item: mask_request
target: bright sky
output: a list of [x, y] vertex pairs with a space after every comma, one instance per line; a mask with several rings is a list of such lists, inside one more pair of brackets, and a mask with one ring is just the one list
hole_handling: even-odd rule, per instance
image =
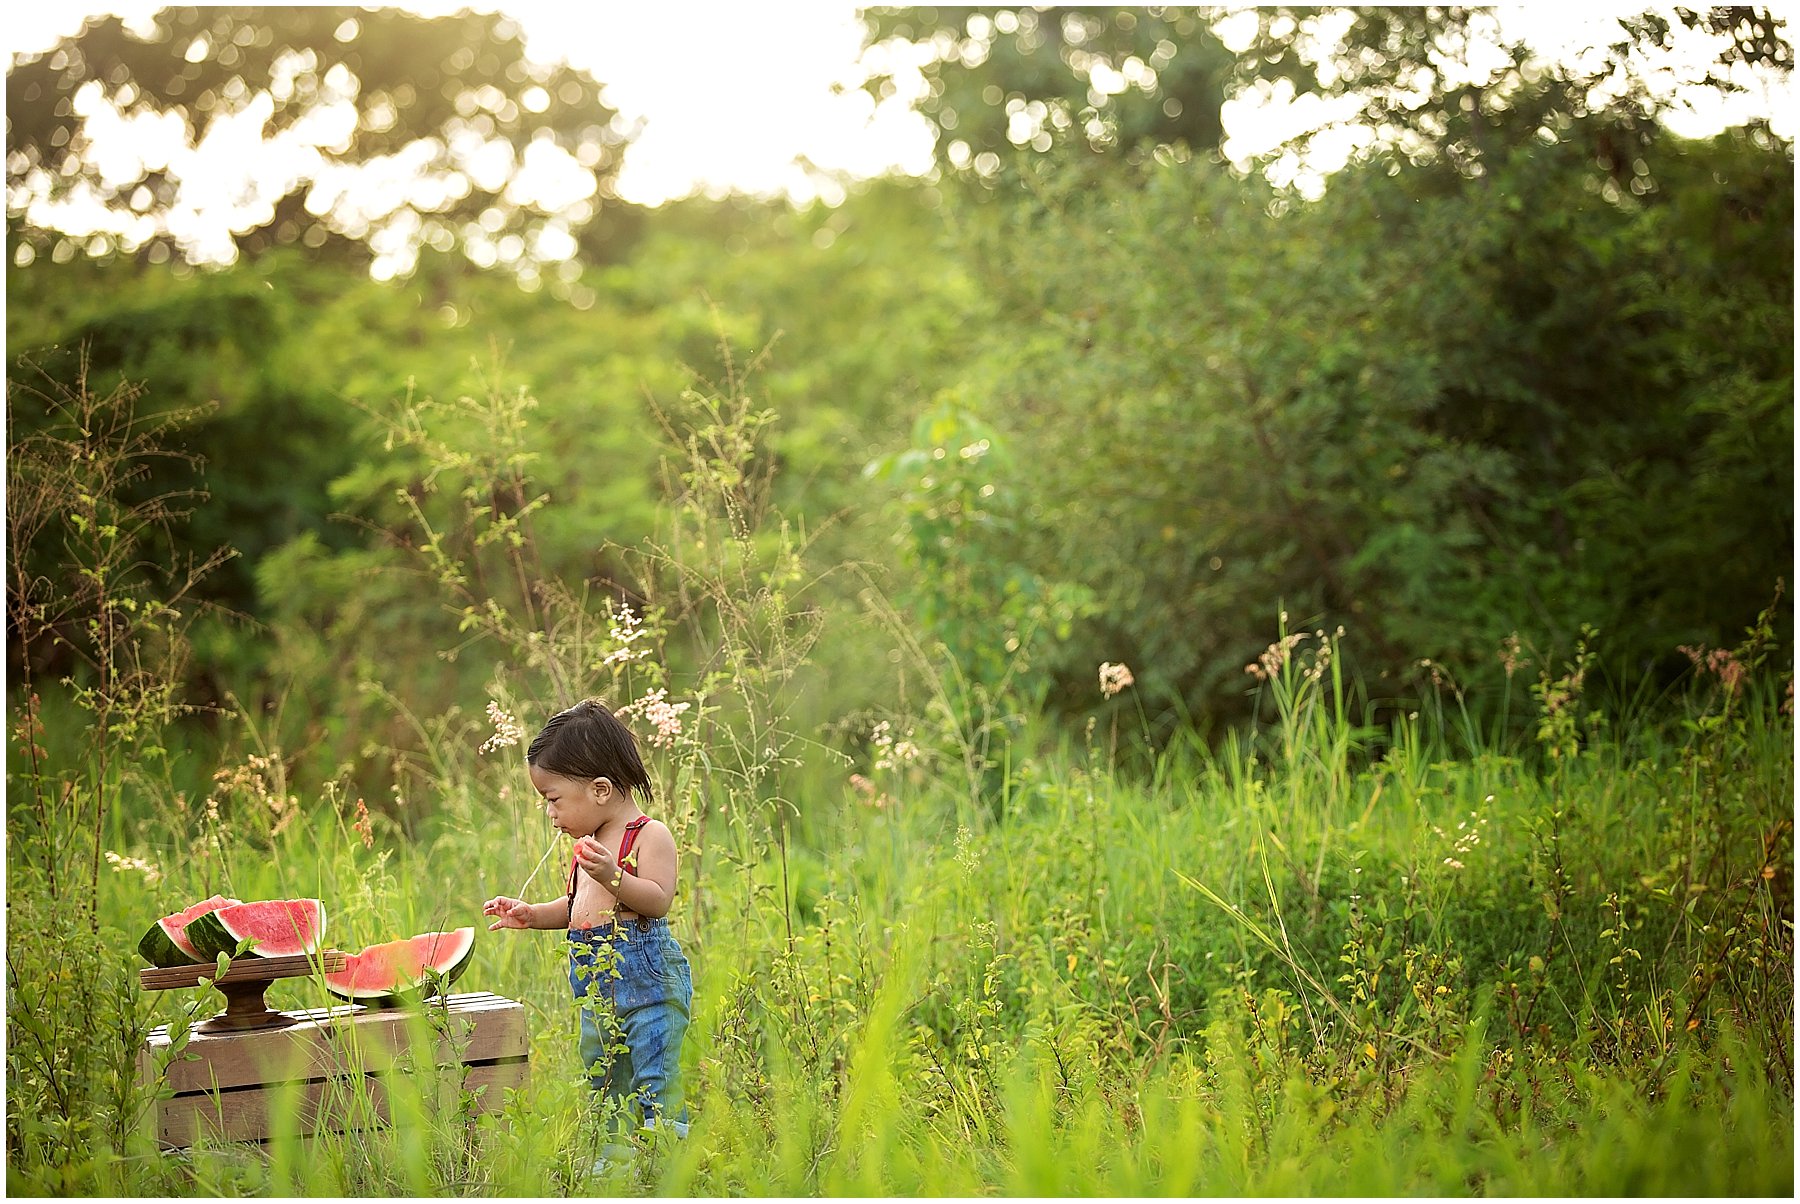
[[[778, 6], [709, 1], [672, 6], [617, 3], [550, 3], [510, 0], [497, 6], [520, 21], [533, 58], [564, 58], [606, 84], [608, 100], [627, 121], [642, 121], [616, 184], [626, 200], [651, 205], [701, 189], [839, 201], [843, 192], [833, 173], [864, 177], [895, 171], [921, 174], [931, 166], [932, 134], [924, 120], [909, 110], [907, 93], [878, 107], [858, 86], [861, 26], [848, 0], [791, 0]], [[138, 126], [116, 139], [121, 177], [154, 155], [167, 155], [187, 185], [217, 174], [219, 192], [243, 192], [252, 167], [272, 186], [308, 154], [317, 179], [317, 148], [335, 139], [331, 131], [312, 131], [313, 144], [286, 148], [261, 145], [261, 127], [252, 113], [240, 128], [222, 128], [194, 148], [144, 149], [165, 132]], [[1578, 56], [1618, 36], [1609, 15], [1637, 10], [1632, 4], [1540, 5], [1501, 8], [1502, 25], [1554, 57]], [[1291, 90], [1277, 87], [1226, 105], [1227, 154], [1240, 163], [1339, 114], [1312, 100], [1294, 103]], [[109, 5], [12, 3], [0, 29], [8, 54], [45, 49], [78, 29], [85, 14], [111, 11], [135, 22], [163, 5], [125, 0]], [[1796, 107], [1791, 86], [1778, 96], [1756, 87], [1727, 106], [1710, 94], [1701, 110], [1669, 118], [1676, 133], [1710, 133], [1753, 112], [1775, 115], [1777, 130], [1792, 139]], [[228, 227], [255, 219], [221, 204], [185, 215], [189, 253], [207, 243], [230, 257]], [[575, 177], [548, 160], [524, 185], [552, 198]], [[1357, 135], [1346, 132], [1320, 146], [1317, 167], [1332, 171], [1352, 149]], [[428, 14], [465, 8], [454, 0], [425, 0], [409, 7]], [[1291, 161], [1275, 171], [1309, 182], [1302, 165]], [[479, 179], [484, 166], [474, 151], [461, 169]], [[404, 187], [389, 181], [385, 195], [404, 197]], [[368, 211], [373, 227], [384, 220], [378, 206]]]
[[[635, 203], [654, 204], [704, 188], [811, 199], [823, 189], [828, 200], [841, 200], [836, 185], [799, 165], [802, 157], [824, 170], [864, 177], [895, 170], [921, 174], [931, 166], [932, 140], [927, 124], [899, 102], [877, 107], [860, 88], [856, 64], [863, 34], [856, 5], [838, 0], [788, 0], [780, 6], [694, 2], [675, 6], [615, 3], [547, 3], [519, 0], [473, 7], [503, 11], [519, 20], [532, 58], [566, 60], [606, 84], [606, 100], [627, 119], [644, 122], [617, 183], [621, 195]], [[144, 18], [166, 5], [126, 0], [108, 5], [13, 4], [1, 25], [7, 54], [43, 49], [78, 30], [86, 14], [116, 13], [129, 20]], [[432, 15], [471, 7], [455, 0], [424, 0], [404, 7]]]

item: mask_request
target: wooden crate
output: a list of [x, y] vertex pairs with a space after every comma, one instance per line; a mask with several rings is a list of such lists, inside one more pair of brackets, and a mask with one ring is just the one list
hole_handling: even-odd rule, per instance
[[[422, 1009], [382, 1009], [348, 1006], [288, 1012], [302, 1020], [290, 1027], [225, 1033], [191, 1033], [184, 1056], [168, 1064], [167, 1079], [176, 1096], [158, 1101], [153, 1120], [158, 1140], [167, 1146], [189, 1146], [202, 1138], [261, 1142], [281, 1132], [339, 1131], [392, 1121], [391, 1092], [396, 1076], [405, 1076], [413, 1089], [424, 1091], [426, 1106], [445, 1112], [455, 1109], [459, 1089], [477, 1092], [476, 1111], [497, 1109], [504, 1089], [522, 1085], [528, 1078], [528, 1039], [523, 1005], [488, 993], [464, 993], [428, 1005], [449, 1038], [432, 1028]], [[145, 1080], [155, 1077], [157, 1057], [170, 1047], [166, 1026], [153, 1031], [138, 1058], [138, 1074]]]

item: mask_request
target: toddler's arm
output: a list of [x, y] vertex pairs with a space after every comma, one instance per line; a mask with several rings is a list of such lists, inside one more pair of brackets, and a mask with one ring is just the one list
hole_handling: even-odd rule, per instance
[[491, 899], [484, 904], [483, 915], [496, 917], [495, 922], [489, 926], [490, 931], [505, 929], [554, 929], [567, 927], [569, 916], [569, 900], [565, 897], [535, 904], [503, 896]]

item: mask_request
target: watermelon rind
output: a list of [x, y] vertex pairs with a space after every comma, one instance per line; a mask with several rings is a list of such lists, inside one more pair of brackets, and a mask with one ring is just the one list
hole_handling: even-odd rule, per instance
[[190, 923], [185, 934], [202, 956], [209, 960], [221, 953], [235, 957], [248, 941], [247, 953], [266, 958], [314, 954], [324, 947], [326, 916], [322, 903], [316, 899], [283, 899], [243, 903], [209, 912]]
[[237, 905], [240, 900], [216, 894], [207, 899], [160, 919], [148, 929], [138, 944], [139, 954], [152, 966], [164, 968], [198, 964], [205, 960], [184, 931], [195, 919], [224, 907]]
[[459, 979], [472, 958], [475, 932], [472, 926], [448, 932], [424, 933], [410, 938], [371, 945], [358, 954], [347, 957], [345, 968], [324, 975], [327, 990], [335, 997], [372, 1006], [391, 1006], [433, 996]]

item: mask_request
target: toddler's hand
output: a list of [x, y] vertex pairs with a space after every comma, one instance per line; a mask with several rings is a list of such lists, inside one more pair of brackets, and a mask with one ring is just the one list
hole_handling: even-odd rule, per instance
[[574, 851], [576, 861], [582, 870], [611, 892], [621, 878], [621, 871], [613, 854], [596, 838], [589, 836], [576, 841]]
[[524, 901], [505, 897], [497, 897], [485, 902], [483, 909], [483, 915], [497, 917], [496, 921], [488, 927], [490, 931], [505, 929], [525, 929], [529, 927], [530, 905]]

